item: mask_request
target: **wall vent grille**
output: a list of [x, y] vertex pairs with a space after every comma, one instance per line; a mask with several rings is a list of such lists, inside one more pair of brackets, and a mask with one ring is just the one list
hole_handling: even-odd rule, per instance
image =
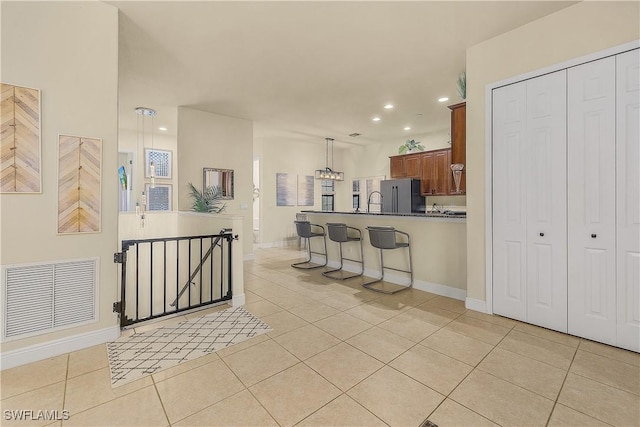
[[97, 321], [96, 287], [97, 283], [97, 258], [25, 265], [2, 266], [3, 316], [2, 341], [12, 340]]

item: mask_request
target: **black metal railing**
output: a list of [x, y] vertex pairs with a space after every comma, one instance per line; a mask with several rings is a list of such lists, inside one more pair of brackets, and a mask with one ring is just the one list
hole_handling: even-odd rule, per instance
[[133, 324], [192, 309], [226, 301], [232, 299], [232, 243], [238, 236], [232, 234], [231, 229], [224, 229], [218, 234], [212, 235], [158, 238], [138, 240], [122, 240], [122, 251], [114, 254], [114, 262], [121, 264], [121, 301], [114, 303], [113, 310], [120, 315], [120, 326], [125, 327]]

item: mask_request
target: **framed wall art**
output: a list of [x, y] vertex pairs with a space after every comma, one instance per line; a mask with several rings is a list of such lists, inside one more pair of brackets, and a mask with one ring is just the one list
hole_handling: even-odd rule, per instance
[[58, 196], [58, 234], [95, 233], [101, 231], [101, 181], [102, 139], [67, 135], [66, 135], [59, 135]]
[[293, 174], [283, 173], [276, 173], [276, 188], [277, 206], [296, 206], [297, 184], [297, 176]]
[[298, 177], [297, 189], [298, 195], [297, 202], [298, 206], [314, 206], [314, 184], [315, 180], [314, 176], [306, 175], [302, 175]]
[[40, 90], [0, 83], [1, 104], [0, 113], [1, 138], [0, 145], [0, 193], [41, 193], [41, 113]]
[[172, 210], [172, 185], [168, 184], [156, 184], [152, 188], [150, 184], [146, 184], [145, 189], [145, 193], [147, 197], [147, 205], [146, 209], [149, 211], [168, 211]]
[[155, 178], [164, 179], [172, 179], [172, 152], [167, 150], [145, 149], [145, 178], [151, 178], [151, 171], [150, 167], [152, 160], [155, 167]]

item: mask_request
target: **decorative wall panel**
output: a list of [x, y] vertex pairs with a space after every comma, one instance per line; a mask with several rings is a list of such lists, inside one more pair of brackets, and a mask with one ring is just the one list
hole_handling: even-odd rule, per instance
[[314, 206], [314, 176], [302, 175], [298, 177], [298, 198], [297, 202], [298, 206]]
[[0, 103], [0, 130], [1, 134], [0, 151], [0, 193], [41, 193], [41, 149], [40, 126], [40, 93], [39, 89], [34, 89], [0, 83], [1, 98]]
[[58, 234], [99, 232], [101, 224], [101, 139], [64, 135], [59, 135], [58, 208]]
[[276, 206], [296, 206], [297, 184], [297, 176], [293, 174], [283, 173], [276, 173], [276, 199], [277, 197]]

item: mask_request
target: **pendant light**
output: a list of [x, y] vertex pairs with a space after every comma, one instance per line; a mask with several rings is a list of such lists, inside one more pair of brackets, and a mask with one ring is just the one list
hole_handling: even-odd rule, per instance
[[[333, 158], [334, 138], [325, 137], [326, 145], [326, 165], [324, 169], [319, 169], [315, 171], [315, 179], [325, 180], [344, 181], [344, 172], [333, 171]], [[329, 163], [329, 150], [331, 150], [331, 163]]]
[[[151, 149], [153, 149], [154, 143], [153, 139], [154, 119], [157, 114], [155, 110], [145, 107], [138, 107], [134, 109], [138, 115], [137, 126], [138, 144], [142, 140], [143, 149], [146, 148], [145, 139], [146, 121], [151, 120], [150, 131], [150, 141]], [[151, 188], [155, 188], [155, 165], [153, 160], [151, 160], [149, 165], [150, 185]], [[143, 163], [143, 171], [146, 168], [145, 161]]]

